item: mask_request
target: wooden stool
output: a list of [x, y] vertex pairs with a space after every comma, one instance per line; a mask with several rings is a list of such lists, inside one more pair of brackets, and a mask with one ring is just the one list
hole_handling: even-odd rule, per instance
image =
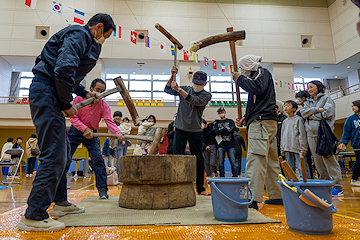
[[122, 207], [136, 209], [169, 209], [192, 206], [196, 205], [196, 197], [192, 181], [196, 181], [196, 157], [183, 155], [150, 155], [148, 156], [124, 156], [119, 159], [119, 181], [123, 183], [119, 199], [119, 206]]

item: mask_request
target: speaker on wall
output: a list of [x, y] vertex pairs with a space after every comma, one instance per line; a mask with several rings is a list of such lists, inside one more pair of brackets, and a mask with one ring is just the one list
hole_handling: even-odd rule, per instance
[[49, 39], [49, 35], [51, 33], [49, 32], [50, 28], [49, 26], [36, 26], [36, 39]]
[[312, 48], [312, 37], [314, 36], [310, 35], [301, 35], [301, 42], [302, 48]]

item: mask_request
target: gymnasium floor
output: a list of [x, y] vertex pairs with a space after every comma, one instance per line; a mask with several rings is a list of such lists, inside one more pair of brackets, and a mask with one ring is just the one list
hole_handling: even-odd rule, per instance
[[[17, 225], [26, 208], [26, 200], [31, 189], [32, 179], [28, 178], [24, 179], [20, 185], [14, 185], [10, 188], [0, 190], [0, 239], [278, 239], [360, 239], [360, 187], [354, 187], [350, 186], [351, 174], [343, 174], [343, 180], [345, 197], [337, 198], [332, 199], [339, 211], [334, 215], [334, 228], [331, 235], [322, 236], [298, 234], [288, 230], [284, 210], [282, 206], [277, 206], [265, 205], [260, 212], [264, 215], [273, 218], [281, 220], [283, 223], [269, 224], [223, 225], [189, 226], [134, 226], [102, 227], [69, 227], [61, 231], [55, 232], [27, 232], [17, 230]], [[68, 185], [72, 187], [69, 191], [69, 201], [73, 203], [77, 203], [87, 196], [96, 196], [97, 192], [94, 185], [94, 175], [90, 174], [88, 178], [68, 178]], [[116, 186], [109, 186], [109, 195], [119, 195], [120, 188]]]

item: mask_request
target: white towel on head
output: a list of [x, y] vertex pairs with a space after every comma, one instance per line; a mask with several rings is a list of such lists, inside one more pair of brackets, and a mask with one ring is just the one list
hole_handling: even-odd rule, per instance
[[237, 63], [239, 68], [248, 71], [257, 71], [260, 66], [260, 61], [261, 63], [262, 57], [260, 56], [258, 56], [250, 54], [248, 55], [246, 55], [239, 59]]

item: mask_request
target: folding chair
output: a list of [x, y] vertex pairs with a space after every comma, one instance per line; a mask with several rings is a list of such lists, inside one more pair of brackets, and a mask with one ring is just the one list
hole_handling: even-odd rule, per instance
[[[21, 180], [21, 174], [22, 169], [20, 169], [20, 178], [19, 182], [14, 182], [15, 177], [18, 170], [21, 165], [22, 158], [24, 154], [24, 150], [22, 149], [7, 149], [2, 155], [0, 161], [0, 175], [2, 183], [0, 184], [10, 184], [15, 183], [20, 184]], [[3, 166], [7, 166], [11, 167], [12, 166], [16, 166], [16, 169], [13, 175], [12, 177], [11, 175], [11, 182], [5, 181], [7, 182], [2, 181], [2, 168]], [[19, 160], [17, 164], [14, 162], [2, 162], [4, 154], [17, 155], [21, 155]]]

